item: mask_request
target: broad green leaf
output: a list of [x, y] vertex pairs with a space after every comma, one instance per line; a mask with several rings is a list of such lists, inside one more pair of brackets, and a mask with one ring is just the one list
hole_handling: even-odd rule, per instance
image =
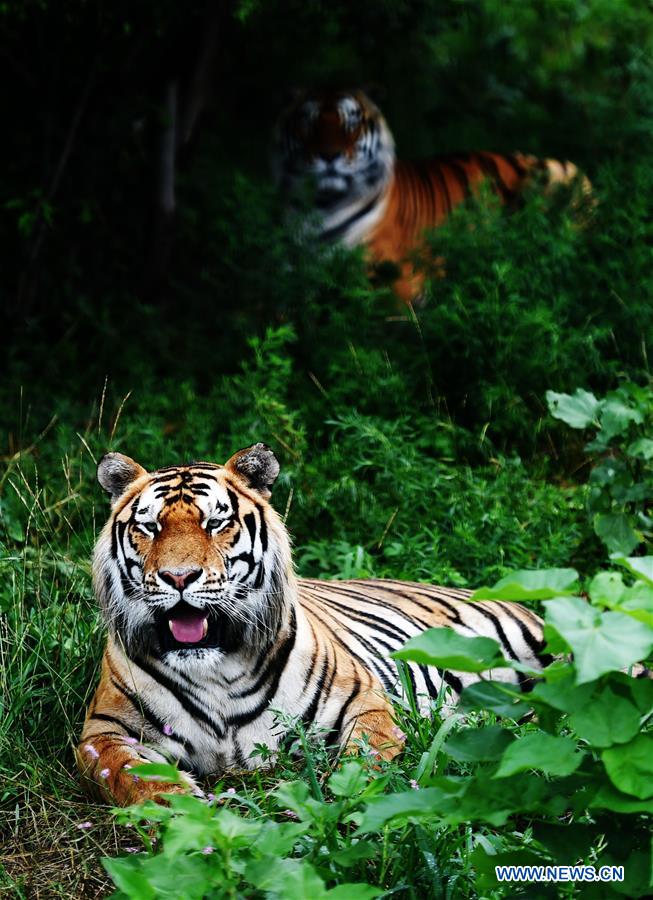
[[456, 793], [464, 790], [464, 784], [453, 786], [450, 791], [444, 791], [439, 787], [432, 787], [381, 796], [370, 801], [362, 815], [359, 827], [361, 833], [373, 833], [381, 831], [386, 824], [395, 821], [430, 819], [435, 820], [439, 819], [438, 810], [444, 806], [448, 810], [451, 803], [456, 804]]
[[476, 821], [482, 821], [497, 826], [503, 825], [513, 813], [539, 809], [560, 816], [568, 805], [568, 800], [552, 793], [550, 784], [543, 779], [521, 776], [497, 780], [489, 779], [485, 770], [481, 770], [479, 775], [456, 779], [448, 777], [439, 777], [433, 780], [432, 785], [417, 791], [413, 791], [376, 798], [369, 803], [361, 818], [360, 832], [379, 832], [389, 823], [397, 825], [406, 821], [420, 821], [454, 825]]
[[353, 865], [363, 859], [370, 859], [376, 856], [379, 849], [377, 844], [363, 840], [355, 841], [340, 850], [330, 854], [330, 859], [340, 865], [346, 867]]
[[629, 445], [626, 451], [628, 455], [647, 460], [653, 459], [653, 440], [643, 437], [635, 440]]
[[634, 702], [642, 715], [648, 716], [653, 710], [653, 680], [648, 678], [638, 679], [627, 677], [624, 673], [617, 676], [621, 683], [627, 684], [632, 696]]
[[568, 664], [565, 678], [548, 681], [538, 681], [529, 695], [535, 706], [542, 703], [560, 711], [570, 713], [585, 707], [589, 702], [594, 689], [592, 684], [575, 685], [574, 672], [573, 667]]
[[306, 833], [309, 828], [309, 824], [296, 822], [278, 823], [268, 819], [260, 830], [252, 844], [264, 855], [271, 856], [285, 856], [291, 852], [299, 837]]
[[546, 398], [550, 413], [553, 417], [563, 421], [571, 427], [577, 429], [583, 429], [592, 426], [599, 427], [599, 415], [603, 402], [598, 400], [593, 394], [582, 389], [577, 389], [573, 395], [558, 393], [550, 390], [546, 392]]
[[526, 735], [515, 741], [506, 749], [494, 778], [503, 778], [526, 770], [535, 769], [547, 774], [563, 776], [568, 775], [577, 769], [584, 755], [576, 750], [576, 742], [567, 737], [556, 737], [543, 732], [539, 732]]
[[625, 591], [618, 606], [619, 610], [627, 613], [637, 620], [645, 623], [653, 628], [653, 586], [639, 580], [635, 585]]
[[325, 885], [313, 866], [305, 860], [293, 859], [266, 858], [248, 863], [245, 872], [246, 877], [260, 890], [270, 893], [286, 900], [306, 900], [306, 898], [323, 898], [326, 894]]
[[572, 568], [554, 568], [545, 570], [519, 570], [508, 574], [498, 581], [494, 586], [482, 588], [474, 592], [470, 600], [492, 599], [521, 601], [526, 600], [541, 600], [567, 594], [572, 594], [576, 591], [578, 584], [578, 573]]
[[141, 860], [132, 857], [115, 859], [103, 858], [102, 863], [115, 885], [129, 897], [135, 900], [153, 900], [156, 896], [155, 891], [145, 874], [141, 870]]
[[368, 781], [368, 777], [360, 762], [353, 760], [342, 763], [341, 768], [330, 777], [328, 782], [330, 790], [337, 796], [350, 798], [361, 792], [365, 787]]
[[447, 741], [444, 748], [448, 755], [459, 762], [470, 762], [493, 761], [500, 758], [503, 752], [514, 739], [511, 733], [498, 726], [490, 726], [483, 728], [467, 728], [451, 736]]
[[646, 800], [640, 800], [619, 791], [609, 782], [605, 781], [599, 788], [589, 803], [589, 808], [605, 809], [621, 813], [649, 813], [653, 814], [653, 798]]
[[593, 604], [600, 606], [604, 606], [613, 607], [617, 605], [625, 590], [623, 579], [620, 573], [612, 572], [600, 572], [593, 579], [589, 587], [589, 593]]
[[545, 601], [547, 628], [552, 627], [557, 631], [572, 650], [577, 674], [576, 683], [580, 684], [594, 680], [607, 672], [624, 668], [647, 657], [653, 645], [653, 629], [622, 612], [602, 612], [576, 597], [566, 597]]
[[130, 770], [130, 775], [134, 775], [145, 781], [157, 781], [177, 783], [182, 783], [183, 779], [178, 769], [173, 765], [165, 763], [143, 763], [143, 764], [132, 766]]
[[640, 713], [635, 705], [606, 687], [600, 694], [570, 716], [569, 725], [579, 736], [593, 746], [603, 748], [628, 742], [637, 734], [640, 724]]
[[630, 524], [628, 517], [625, 513], [620, 512], [616, 513], [599, 513], [594, 520], [594, 528], [597, 535], [605, 544], [611, 554], [619, 554], [626, 556], [640, 543], [641, 539]]
[[627, 558], [619, 557], [614, 558], [615, 562], [625, 567], [633, 574], [647, 582], [653, 586], [653, 556], [644, 556], [642, 557], [631, 557]]
[[614, 786], [622, 792], [636, 797], [645, 800], [653, 797], [653, 733], [642, 733], [633, 739], [630, 743], [613, 747], [603, 751], [602, 758], [607, 772]]
[[223, 808], [213, 814], [213, 824], [222, 839], [221, 843], [227, 843], [233, 846], [242, 846], [249, 845], [254, 837], [256, 837], [261, 830], [263, 823], [261, 819], [245, 818], [232, 812], [228, 809]]
[[517, 720], [529, 712], [530, 707], [521, 697], [520, 693], [514, 686], [492, 681], [483, 681], [468, 686], [463, 690], [459, 703], [460, 708], [464, 710], [489, 710], [500, 716]]
[[615, 397], [609, 397], [603, 403], [600, 415], [601, 432], [605, 439], [609, 440], [616, 435], [621, 434], [627, 430], [631, 422], [638, 424], [643, 423], [643, 416], [640, 410], [627, 405], [621, 400]]
[[504, 667], [508, 665], [501, 652], [499, 644], [495, 640], [485, 637], [467, 637], [459, 634], [450, 628], [431, 628], [409, 640], [397, 651], [390, 656], [395, 659], [411, 660], [421, 664], [436, 666], [442, 668], [468, 672], [481, 672], [494, 668]]

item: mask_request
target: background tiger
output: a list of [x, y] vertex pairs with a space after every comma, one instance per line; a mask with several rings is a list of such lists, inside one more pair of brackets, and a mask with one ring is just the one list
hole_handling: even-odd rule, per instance
[[421, 293], [424, 278], [407, 257], [420, 246], [423, 230], [441, 225], [451, 210], [479, 191], [481, 184], [488, 181], [502, 202], [510, 205], [531, 181], [536, 180], [546, 192], [555, 186], [577, 184], [579, 194], [588, 197], [592, 186], [573, 163], [515, 153], [506, 155], [482, 151], [437, 157], [427, 161], [412, 162], [396, 161], [394, 139], [381, 112], [362, 90], [303, 92], [281, 116], [278, 128], [275, 164], [277, 179], [285, 193], [292, 199], [310, 179], [314, 186], [316, 206], [321, 218], [321, 239], [330, 241], [338, 239], [348, 246], [367, 244], [374, 264], [388, 259], [398, 265], [400, 275], [394, 285], [397, 296], [409, 303]]
[[[76, 758], [88, 786], [123, 805], [166, 791], [197, 789], [194, 778], [232, 767], [256, 767], [260, 759], [251, 755], [258, 743], [276, 749], [285, 736], [272, 711], [279, 710], [325, 729], [329, 742], [346, 746], [364, 736], [387, 759], [401, 750], [387, 693], [396, 689], [397, 671], [388, 654], [414, 635], [431, 626], [448, 626], [465, 635], [488, 635], [499, 641], [508, 656], [539, 668], [543, 629], [537, 616], [520, 606], [496, 602], [466, 602], [468, 591], [388, 580], [318, 581], [295, 578], [287, 530], [267, 500], [280, 468], [273, 452], [261, 443], [236, 453], [224, 466], [203, 462], [165, 468], [149, 473], [127, 456], [111, 452], [100, 461], [97, 478], [112, 498], [112, 513], [97, 542], [93, 567], [95, 588], [109, 631], [99, 685], [87, 713]], [[456, 698], [464, 686], [481, 677], [410, 664], [409, 675], [424, 712], [444, 688]], [[138, 781], [128, 770], [138, 762], [164, 759], [171, 755], [187, 773], [185, 786]], [[526, 684], [522, 675], [500, 668], [491, 677]]]

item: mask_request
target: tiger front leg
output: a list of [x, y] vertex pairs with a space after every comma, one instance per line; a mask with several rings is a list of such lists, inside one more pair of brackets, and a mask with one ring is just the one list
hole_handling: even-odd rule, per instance
[[377, 690], [372, 689], [360, 694], [352, 707], [350, 715], [346, 717], [341, 733], [346, 751], [350, 753], [359, 753], [361, 741], [366, 742], [381, 759], [389, 762], [403, 750], [405, 737], [394, 721], [392, 706]]
[[131, 738], [98, 734], [93, 736], [83, 736], [76, 752], [77, 763], [85, 790], [92, 796], [119, 806], [126, 806], [152, 799], [158, 802], [165, 802], [160, 794], [203, 794], [192, 777], [186, 773], [180, 771], [181, 783], [143, 780], [131, 771], [135, 767], [152, 761], [152, 752], [148, 751], [149, 758], [139, 752], [140, 745]]

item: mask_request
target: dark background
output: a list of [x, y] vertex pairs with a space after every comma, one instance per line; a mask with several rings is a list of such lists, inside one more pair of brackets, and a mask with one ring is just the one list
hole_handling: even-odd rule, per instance
[[[268, 178], [273, 122], [290, 91], [301, 86], [325, 83], [365, 85], [380, 103], [396, 135], [400, 156], [415, 157], [459, 149], [524, 150], [576, 160], [594, 179], [603, 165], [617, 165], [624, 191], [633, 190], [623, 171], [649, 154], [653, 100], [651, 88], [651, 7], [646, 2], [496, 2], [492, 0], [402, 0], [365, 4], [302, 2], [130, 3], [8, 2], [0, 10], [5, 109], [0, 172], [1, 196], [3, 337], [12, 378], [66, 378], [71, 366], [83, 370], [85, 380], [132, 374], [136, 352], [150, 372], [198, 376], [207, 370], [200, 357], [211, 348], [219, 350], [218, 371], [231, 369], [244, 349], [243, 339], [302, 302], [303, 278], [283, 271], [288, 237], [279, 231], [280, 211]], [[161, 211], [161, 171], [166, 135], [174, 141], [175, 211], [170, 216]], [[177, 114], [173, 129], [167, 97], [177, 91]], [[317, 299], [326, 308], [336, 299], [331, 294]]]

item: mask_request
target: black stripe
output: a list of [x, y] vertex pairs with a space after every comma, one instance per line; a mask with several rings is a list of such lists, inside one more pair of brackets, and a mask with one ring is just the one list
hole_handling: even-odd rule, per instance
[[120, 718], [110, 715], [102, 713], [94, 713], [91, 714], [90, 718], [115, 724], [122, 728], [129, 737], [134, 738], [140, 741], [142, 738], [142, 734], [136, 731], [127, 724]]
[[224, 729], [186, 694], [180, 685], [161, 672], [140, 657], [133, 660], [139, 668], [169, 691], [183, 709], [191, 716], [205, 723], [219, 738], [223, 738], [225, 734]]
[[325, 654], [323, 665], [312, 697], [309, 705], [301, 717], [304, 725], [308, 726], [313, 723], [322, 694], [328, 670], [328, 658]]
[[341, 734], [344, 718], [347, 710], [358, 693], [360, 689], [360, 679], [355, 675], [354, 687], [343, 705], [337, 718], [331, 730], [325, 740], [325, 745], [330, 746], [339, 742]]
[[[374, 646], [370, 644], [369, 640], [354, 632], [350, 632], [351, 637], [356, 640], [366, 649], [371, 658], [366, 659], [362, 664], [366, 670], [372, 669], [387, 691], [392, 690], [396, 683], [396, 668], [391, 662], [384, 658]], [[349, 646], [341, 642], [349, 654], [353, 655], [353, 652]], [[389, 676], [383, 672], [382, 665], [386, 666], [390, 672]], [[318, 603], [324, 604], [316, 597]], [[329, 614], [335, 619], [334, 613]]]
[[322, 231], [319, 237], [320, 241], [331, 241], [336, 239], [346, 232], [349, 227], [362, 218], [373, 209], [380, 199], [381, 191], [373, 197], [371, 201], [342, 223], [330, 229]]
[[274, 658], [275, 668], [269, 672], [272, 676], [267, 690], [264, 696], [254, 709], [227, 718], [227, 724], [239, 727], [256, 719], [269, 705], [277, 690], [280, 681], [295, 643], [297, 631], [295, 609], [291, 613], [291, 619], [289, 629], [289, 635], [283, 643]]

